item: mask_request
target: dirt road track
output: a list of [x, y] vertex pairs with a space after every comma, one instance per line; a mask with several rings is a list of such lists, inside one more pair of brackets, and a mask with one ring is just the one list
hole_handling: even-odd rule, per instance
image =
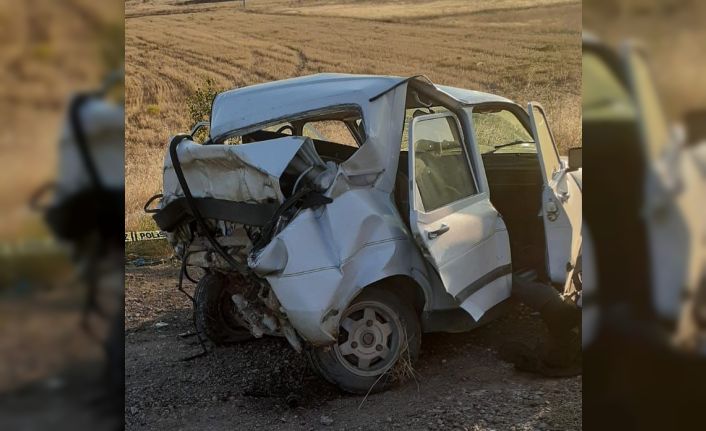
[[179, 360], [200, 351], [193, 340], [180, 338], [179, 334], [191, 330], [190, 303], [174, 289], [178, 268], [173, 263], [149, 267], [126, 267], [126, 430], [239, 430], [262, 429], [287, 430], [360, 430], [377, 429], [426, 430], [581, 430], [581, 377], [552, 379], [519, 372], [499, 358], [496, 350], [507, 341], [539, 342], [544, 335], [542, 322], [522, 307], [514, 306], [510, 314], [479, 330], [462, 334], [428, 334], [423, 337], [421, 357], [416, 366], [417, 378], [384, 393], [365, 397], [343, 394], [310, 371], [303, 355], [298, 355], [282, 339], [266, 338], [216, 350], [207, 356], [188, 361]]

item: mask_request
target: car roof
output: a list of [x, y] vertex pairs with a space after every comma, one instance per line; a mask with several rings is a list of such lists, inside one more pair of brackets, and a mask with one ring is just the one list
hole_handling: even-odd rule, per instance
[[[401, 77], [376, 75], [363, 75], [332, 73], [321, 73], [310, 75], [268, 82], [222, 92], [218, 97], [229, 98], [240, 98], [257, 94], [259, 98], [267, 99], [270, 94], [280, 95], [284, 92], [294, 92], [299, 95], [320, 98], [335, 96], [345, 99], [347, 95], [364, 93], [369, 98], [373, 97], [406, 79]], [[306, 93], [299, 93], [304, 89]]]
[[504, 97], [489, 93], [478, 91], [454, 87], [439, 85], [435, 85], [438, 89], [448, 94], [455, 99], [462, 103], [471, 105], [480, 103], [495, 102], [514, 103], [513, 101]]
[[[361, 107], [370, 103], [377, 97], [411, 79], [397, 76], [343, 74], [336, 73], [323, 73], [264, 83], [226, 91], [217, 95], [213, 101], [211, 121], [211, 138], [224, 136], [231, 131], [257, 124], [265, 121], [284, 117], [291, 114], [305, 112], [343, 104], [355, 104]], [[446, 86], [435, 86], [440, 90], [464, 104], [470, 104], [494, 101], [499, 102], [510, 102], [509, 100], [492, 94]]]
[[[268, 95], [281, 94], [282, 91], [294, 91], [300, 95], [299, 90], [305, 89], [310, 97], [325, 98], [334, 96], [346, 99], [348, 95], [364, 93], [368, 98], [372, 98], [409, 79], [404, 77], [380, 75], [367, 75], [332, 73], [321, 73], [311, 75], [269, 82], [226, 91], [218, 96], [229, 99], [245, 97], [257, 94], [258, 98], [268, 99]], [[461, 102], [467, 104], [482, 103], [491, 101], [506, 102], [512, 102], [509, 99], [489, 93], [442, 85], [435, 86]]]

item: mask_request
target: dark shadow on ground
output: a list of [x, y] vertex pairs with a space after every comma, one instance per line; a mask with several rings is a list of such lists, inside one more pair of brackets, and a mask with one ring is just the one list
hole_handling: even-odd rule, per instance
[[102, 360], [74, 364], [54, 375], [39, 381], [32, 382], [14, 390], [0, 394], [0, 428], [6, 430], [75, 430], [79, 429], [109, 431], [122, 429], [124, 418], [124, 399], [123, 394], [110, 393], [105, 380], [105, 365]]

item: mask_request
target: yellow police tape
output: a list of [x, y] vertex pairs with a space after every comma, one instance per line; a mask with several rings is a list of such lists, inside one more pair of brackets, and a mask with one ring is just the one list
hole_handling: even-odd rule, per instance
[[125, 232], [125, 242], [141, 241], [154, 240], [159, 240], [166, 239], [166, 234], [161, 231], [137, 231], [135, 232]]

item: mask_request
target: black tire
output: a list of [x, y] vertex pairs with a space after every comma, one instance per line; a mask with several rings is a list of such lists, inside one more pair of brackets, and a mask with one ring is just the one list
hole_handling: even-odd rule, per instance
[[[413, 371], [412, 366], [418, 357], [421, 343], [421, 328], [418, 315], [413, 306], [390, 291], [379, 289], [375, 289], [364, 292], [355, 299], [342, 314], [338, 342], [331, 346], [311, 347], [307, 352], [313, 367], [321, 376], [344, 391], [356, 394], [376, 393], [388, 389], [395, 381], [407, 376]], [[361, 359], [357, 355], [366, 348], [362, 340], [367, 340], [367, 351], [374, 355], [373, 349], [382, 352], [381, 343], [387, 343], [387, 356], [374, 358], [371, 362], [369, 357], [363, 366], [364, 370], [359, 367]], [[345, 319], [350, 318], [357, 337], [352, 336], [346, 331]], [[375, 321], [371, 326], [367, 313], [369, 308], [379, 307], [374, 313]], [[361, 341], [354, 353], [348, 354], [354, 338]], [[390, 335], [386, 336], [378, 331], [378, 327], [384, 328], [387, 323], [391, 329]], [[343, 349], [346, 343], [350, 343], [347, 348]], [[385, 338], [378, 338], [379, 334]]]
[[228, 278], [220, 274], [214, 273], [208, 273], [198, 281], [195, 293], [194, 318], [197, 331], [214, 344], [218, 346], [240, 342], [252, 338], [251, 333], [241, 325], [237, 317], [231, 297], [233, 292], [228, 285]]

